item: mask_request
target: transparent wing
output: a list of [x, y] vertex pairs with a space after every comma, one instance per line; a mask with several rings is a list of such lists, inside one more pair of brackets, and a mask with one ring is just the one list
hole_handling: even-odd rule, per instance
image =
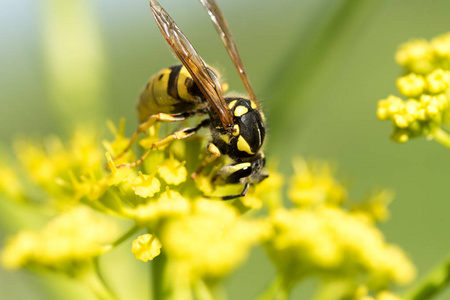
[[157, 0], [149, 0], [150, 5], [152, 12], [157, 24], [166, 40], [180, 60], [189, 72], [205, 97], [217, 113], [225, 129], [230, 130], [233, 124], [233, 116], [224, 99], [223, 100], [221, 85], [215, 74], [207, 68], [205, 63], [189, 41], [166, 11], [160, 5]]
[[237, 48], [235, 42], [225, 18], [222, 13], [215, 0], [200, 0], [200, 1], [207, 11], [217, 30], [224, 44], [226, 49], [234, 64], [238, 72], [250, 98], [259, 106], [257, 99], [249, 81]]

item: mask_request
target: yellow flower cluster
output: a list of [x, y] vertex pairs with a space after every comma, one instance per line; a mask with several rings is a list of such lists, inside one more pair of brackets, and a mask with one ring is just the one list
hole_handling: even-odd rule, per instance
[[1, 262], [4, 267], [10, 269], [15, 269], [23, 267], [31, 267], [37, 265], [44, 266], [53, 269], [57, 269], [64, 270], [78, 264], [89, 261], [93, 257], [101, 255], [110, 249], [110, 244], [117, 233], [116, 225], [110, 221], [96, 214], [85, 207], [75, 207], [70, 211], [60, 215], [48, 223], [46, 227], [39, 232], [29, 230], [25, 230], [10, 239], [1, 253]]
[[357, 204], [350, 204], [344, 185], [331, 176], [330, 168], [326, 163], [314, 162], [309, 164], [304, 160], [298, 159], [294, 164], [296, 171], [291, 182], [289, 196], [297, 207], [290, 209], [281, 208], [272, 212], [268, 219], [272, 227], [272, 234], [265, 244], [269, 254], [288, 285], [307, 276], [316, 276], [332, 281], [338, 278], [349, 280], [348, 286], [349, 294], [353, 291], [356, 283], [366, 285], [375, 291], [383, 288], [392, 283], [404, 285], [412, 281], [415, 276], [415, 268], [399, 247], [386, 243], [381, 232], [374, 225], [374, 221], [384, 220], [387, 216], [387, 206], [392, 198], [392, 194], [386, 191], [375, 193], [370, 197]]
[[404, 284], [408, 283], [416, 276], [414, 267], [398, 247], [386, 244], [379, 230], [358, 216], [335, 207], [321, 207], [314, 210], [304, 210], [300, 209], [282, 210], [276, 212], [271, 219], [275, 234], [267, 245], [268, 251], [281, 272], [287, 278], [294, 281], [310, 275], [335, 278], [353, 276], [355, 281], [362, 277], [375, 288], [385, 287], [387, 283]]
[[397, 86], [401, 94], [405, 96], [406, 100], [392, 95], [378, 102], [377, 117], [381, 120], [388, 120], [392, 122], [394, 131], [391, 137], [395, 142], [405, 142], [414, 137], [425, 136], [433, 137], [440, 127], [448, 110], [450, 78], [450, 33], [438, 37], [429, 42], [425, 40], [415, 40], [402, 45], [397, 52], [396, 57], [397, 63], [404, 67], [407, 74], [397, 79]]
[[[379, 292], [388, 285], [408, 283], [415, 275], [414, 267], [398, 247], [386, 243], [376, 224], [388, 216], [387, 206], [391, 198], [388, 192], [378, 193], [357, 204], [350, 203], [346, 186], [337, 180], [331, 167], [322, 162], [309, 163], [299, 157], [294, 164], [295, 173], [291, 179], [288, 194], [295, 207], [287, 209], [283, 202], [282, 194], [284, 178], [272, 170], [268, 179], [250, 188], [248, 195], [234, 201], [219, 201], [204, 196], [231, 194], [231, 186], [215, 192], [214, 174], [226, 161], [222, 159], [191, 181], [187, 175], [196, 169], [200, 161], [198, 152], [204, 144], [201, 139], [177, 142], [151, 152], [139, 170], [122, 165], [136, 159], [132, 150], [114, 161], [113, 155], [118, 156], [127, 145], [128, 140], [124, 135], [124, 124], [119, 129], [111, 126], [115, 141], [103, 143], [107, 151], [105, 164], [102, 160], [103, 154], [92, 134], [82, 140], [83, 131], [76, 135], [78, 139], [66, 146], [54, 138], [49, 149], [41, 150], [33, 144], [21, 144], [21, 160], [28, 176], [37, 188], [42, 188], [52, 200], [46, 204], [58, 216], [40, 232], [23, 231], [11, 239], [2, 251], [2, 264], [8, 268], [36, 266], [64, 270], [97, 257], [133, 236], [141, 228], [149, 232], [135, 237], [130, 247], [136, 258], [144, 262], [157, 263], [160, 258], [168, 263], [165, 271], [174, 283], [189, 287], [200, 283], [209, 284], [217, 283], [244, 262], [253, 246], [263, 244], [285, 282], [293, 283], [305, 277], [314, 276], [329, 280], [345, 278], [367, 287], [372, 292]], [[97, 218], [92, 209], [102, 213], [126, 219], [135, 226], [122, 237], [118, 237], [113, 225]], [[5, 179], [0, 179], [0, 188], [9, 195], [24, 194], [25, 186], [16, 175], [13, 187], [7, 191]], [[158, 139], [159, 127], [152, 127], [142, 141], [149, 143]], [[260, 214], [251, 214], [261, 208]]]
[[[23, 139], [16, 141], [15, 146], [16, 152], [20, 162], [22, 171], [11, 171], [9, 176], [3, 176], [0, 180], [0, 186], [8, 186], [6, 182], [18, 177], [25, 177], [29, 181], [38, 186], [51, 196], [46, 201], [54, 201], [60, 206], [72, 205], [77, 200], [67, 183], [73, 181], [74, 173], [83, 182], [88, 182], [96, 177], [101, 176], [101, 166], [104, 155], [97, 143], [98, 137], [94, 134], [92, 130], [80, 129], [71, 138], [67, 146], [58, 138], [53, 136], [45, 140], [44, 147]], [[26, 190], [18, 184], [14, 183], [16, 198], [28, 199], [29, 196]], [[2, 167], [2, 172], [6, 171], [8, 167]], [[9, 194], [14, 193], [10, 190]]]
[[446, 34], [436, 37], [429, 41], [422, 39], [410, 41], [401, 45], [398, 50], [395, 56], [396, 62], [400, 65], [405, 68], [407, 72], [411, 72], [421, 74], [427, 74], [438, 68], [449, 69], [450, 65], [450, 33], [446, 33]]
[[392, 95], [385, 99], [379, 101], [378, 106], [377, 115], [380, 120], [391, 120], [394, 126], [394, 131], [391, 137], [395, 142], [405, 142], [412, 138], [432, 134], [440, 127], [442, 120], [442, 115], [448, 106], [448, 99], [445, 94], [441, 94], [433, 96], [425, 94], [422, 94], [418, 100], [414, 99], [409, 99], [405, 101], [398, 97]]
[[291, 180], [290, 188], [288, 192], [289, 198], [297, 205], [301, 207], [313, 207], [325, 204], [334, 204], [336, 205], [342, 203], [347, 196], [347, 192], [344, 186], [333, 177], [333, 173], [329, 165], [318, 161], [308, 164], [304, 159], [299, 158], [295, 159], [293, 164], [295, 171], [295, 173]]
[[220, 279], [233, 270], [247, 257], [250, 247], [261, 240], [268, 232], [268, 228], [264, 222], [253, 220], [247, 220], [241, 217], [236, 209], [224, 202], [199, 199], [193, 203], [192, 213], [172, 220], [162, 228], [161, 241], [169, 257], [176, 261], [188, 277], [194, 280], [198, 278], [212, 280]]

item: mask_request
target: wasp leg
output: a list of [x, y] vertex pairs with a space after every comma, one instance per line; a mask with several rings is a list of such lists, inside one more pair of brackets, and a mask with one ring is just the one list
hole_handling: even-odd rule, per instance
[[186, 128], [182, 130], [175, 132], [169, 136], [152, 144], [143, 156], [136, 161], [131, 163], [121, 164], [117, 165], [117, 168], [128, 167], [135, 167], [141, 164], [147, 157], [153, 149], [161, 147], [169, 143], [174, 140], [183, 139], [195, 134], [203, 127], [207, 127], [210, 123], [210, 119], [205, 119], [194, 127]]
[[220, 150], [217, 147], [217, 146], [212, 143], [209, 143], [207, 149], [207, 150], [209, 153], [210, 154], [206, 156], [200, 164], [198, 168], [195, 172], [191, 174], [191, 179], [195, 179], [195, 178], [206, 166], [214, 161], [219, 157], [221, 156]]
[[246, 183], [244, 187], [244, 188], [240, 194], [230, 195], [219, 197], [203, 196], [206, 198], [218, 198], [225, 201], [227, 200], [231, 200], [242, 197], [246, 196], [248, 192], [250, 185], [250, 183]]
[[118, 155], [113, 159], [114, 161], [123, 156], [127, 152], [128, 152], [136, 140], [139, 134], [144, 132], [148, 130], [152, 126], [153, 126], [156, 121], [162, 121], [175, 122], [182, 121], [194, 116], [203, 114], [206, 112], [202, 109], [198, 110], [180, 113], [174, 114], [159, 113], [154, 115], [151, 115], [147, 121], [140, 124], [137, 129], [133, 134], [126, 148]]

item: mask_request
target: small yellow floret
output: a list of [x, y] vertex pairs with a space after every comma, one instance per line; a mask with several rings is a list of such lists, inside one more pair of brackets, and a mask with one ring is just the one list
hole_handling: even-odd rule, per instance
[[133, 216], [138, 223], [142, 223], [155, 222], [162, 218], [166, 218], [180, 216], [189, 213], [191, 208], [190, 202], [186, 198], [182, 197], [180, 193], [176, 191], [172, 191], [167, 188], [167, 191], [161, 194], [157, 201], [150, 201], [145, 204], [138, 205], [135, 209], [129, 210], [129, 214]]
[[143, 172], [139, 172], [139, 177], [136, 178], [133, 182], [131, 186], [135, 193], [137, 195], [143, 198], [146, 198], [151, 197], [156, 193], [160, 191], [160, 183], [158, 179], [153, 176], [155, 175], [145, 175], [141, 173]]
[[165, 160], [160, 166], [158, 170], [159, 175], [169, 184], [178, 185], [181, 183], [186, 181], [187, 175], [187, 171], [185, 167], [185, 162], [180, 162], [174, 158], [172, 157], [170, 158]]
[[450, 32], [445, 34], [437, 37], [431, 40], [431, 44], [437, 56], [442, 59], [449, 59], [450, 57]]
[[343, 202], [347, 195], [347, 192], [344, 186], [337, 181], [333, 176], [333, 172], [328, 164], [323, 162], [307, 163], [303, 158], [296, 158], [294, 162], [295, 175], [292, 178], [288, 193], [288, 197], [299, 206], [314, 206], [326, 204], [336, 205]]
[[391, 119], [394, 114], [401, 112], [404, 108], [404, 104], [401, 98], [391, 95], [387, 98], [379, 101], [378, 104], [377, 115], [380, 120], [384, 120]]
[[108, 178], [108, 184], [111, 185], [118, 185], [122, 183], [131, 183], [135, 176], [136, 176], [130, 168], [117, 168], [114, 162], [110, 153], [106, 153], [107, 162], [108, 166], [111, 171], [111, 173]]
[[392, 192], [388, 190], [382, 190], [378, 192], [371, 195], [361, 203], [353, 207], [352, 211], [365, 215], [369, 220], [377, 222], [380, 221], [385, 221], [389, 218], [389, 213], [388, 206], [392, 200], [394, 196]]
[[150, 234], [141, 235], [132, 242], [132, 247], [131, 251], [135, 254], [136, 259], [146, 262], [153, 259], [160, 254], [162, 245], [158, 239], [154, 236]]
[[427, 87], [428, 91], [432, 94], [444, 93], [449, 87], [450, 81], [450, 71], [445, 71], [441, 69], [438, 69], [427, 75], [426, 79], [427, 81]]
[[404, 67], [408, 70], [420, 74], [426, 74], [430, 72], [434, 69], [434, 55], [433, 49], [429, 42], [425, 40], [415, 40], [402, 44], [397, 51], [395, 56], [396, 62], [400, 65]]
[[416, 97], [420, 95], [424, 90], [426, 86], [426, 83], [424, 78], [422, 75], [418, 75], [414, 73], [411, 73], [407, 75], [397, 79], [397, 86], [400, 92], [404, 95], [408, 97]]

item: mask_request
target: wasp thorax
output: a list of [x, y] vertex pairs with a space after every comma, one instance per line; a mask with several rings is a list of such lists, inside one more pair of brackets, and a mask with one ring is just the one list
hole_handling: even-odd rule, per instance
[[258, 153], [263, 144], [265, 135], [265, 128], [263, 118], [260, 112], [253, 101], [242, 98], [225, 98], [229, 108], [231, 111], [233, 116], [234, 126], [232, 132], [219, 132], [216, 127], [214, 127], [213, 134], [213, 141], [221, 151], [221, 153], [229, 155], [232, 159], [237, 161], [244, 160], [247, 158], [252, 157]]

